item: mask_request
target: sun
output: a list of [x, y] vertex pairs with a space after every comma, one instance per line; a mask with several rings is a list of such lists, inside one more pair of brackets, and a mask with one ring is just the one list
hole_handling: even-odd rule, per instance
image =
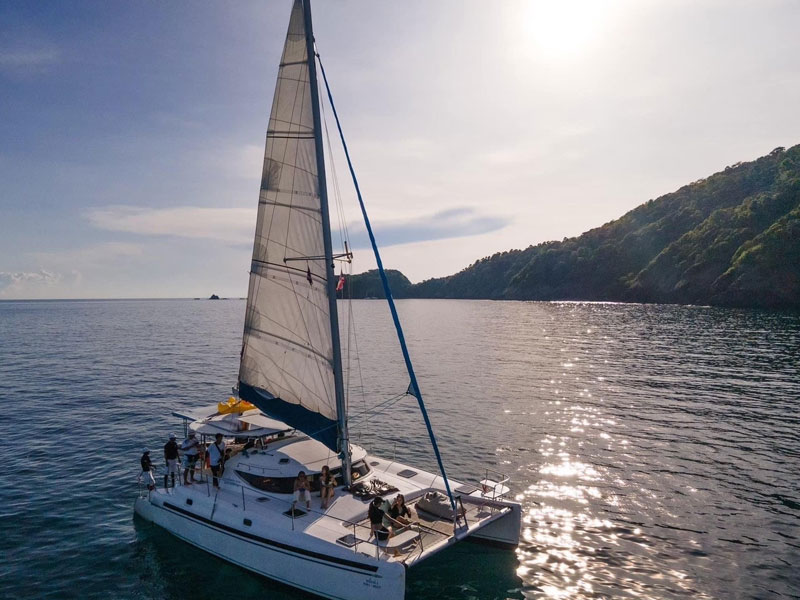
[[603, 0], [526, 0], [521, 21], [525, 38], [524, 44], [527, 53], [541, 58], [570, 58], [585, 53], [601, 34], [611, 8], [611, 3]]

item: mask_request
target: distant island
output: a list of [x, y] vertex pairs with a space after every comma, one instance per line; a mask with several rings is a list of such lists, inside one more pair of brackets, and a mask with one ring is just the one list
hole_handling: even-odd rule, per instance
[[[458, 273], [413, 284], [399, 271], [387, 270], [395, 298], [434, 298], [607, 301], [692, 304], [738, 307], [785, 308], [800, 309], [800, 145], [787, 149], [780, 147], [756, 161], [733, 164], [722, 171], [643, 204], [617, 219], [574, 238], [542, 243], [522, 250], [509, 250], [479, 260]], [[384, 293], [376, 270], [348, 277], [342, 295], [357, 298], [384, 298]]]
[[209, 297], [209, 300], [218, 300], [221, 298], [218, 296], [219, 295], [213, 294]]

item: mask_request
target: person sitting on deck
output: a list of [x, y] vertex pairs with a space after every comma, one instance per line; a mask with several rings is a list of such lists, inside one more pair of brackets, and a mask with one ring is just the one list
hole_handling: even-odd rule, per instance
[[324, 509], [328, 507], [329, 503], [334, 498], [334, 489], [336, 486], [336, 478], [332, 475], [328, 466], [324, 465], [321, 470], [319, 481], [320, 481], [320, 494], [322, 499], [321, 506]]
[[390, 524], [393, 534], [397, 534], [406, 529], [411, 523], [411, 518], [412, 516], [409, 507], [405, 504], [405, 500], [403, 494], [398, 494], [391, 505], [388, 512], [388, 516], [391, 521]]
[[[300, 500], [301, 496], [305, 499], [307, 509], [310, 509], [310, 504], [311, 500], [310, 495], [310, 484], [304, 471], [300, 471], [294, 483], [293, 490], [294, 488], [294, 502], [295, 504]], [[294, 511], [294, 503], [292, 509]]]
[[375, 535], [376, 539], [380, 541], [386, 541], [391, 535], [391, 531], [383, 524], [386, 514], [384, 507], [388, 510], [388, 503], [380, 496], [376, 496], [369, 505], [368, 514], [371, 532]]

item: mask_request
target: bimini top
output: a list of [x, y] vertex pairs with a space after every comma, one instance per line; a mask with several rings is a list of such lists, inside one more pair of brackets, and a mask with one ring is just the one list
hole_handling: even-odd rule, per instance
[[224, 436], [247, 437], [258, 437], [272, 435], [279, 433], [292, 431], [293, 429], [283, 422], [267, 417], [256, 408], [242, 413], [219, 414], [217, 405], [215, 404], [203, 408], [186, 411], [174, 411], [172, 415], [192, 421], [188, 428], [202, 435], [214, 435], [221, 432]]

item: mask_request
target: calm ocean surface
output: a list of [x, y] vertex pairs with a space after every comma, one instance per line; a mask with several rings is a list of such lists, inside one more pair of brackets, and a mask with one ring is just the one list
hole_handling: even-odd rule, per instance
[[[480, 598], [800, 598], [800, 315], [692, 307], [574, 303], [536, 303], [414, 300], [398, 302], [411, 352], [450, 476], [475, 481], [489, 468], [508, 473], [525, 515], [521, 544], [515, 554], [464, 543], [409, 573], [408, 599]], [[295, 598], [295, 593], [201, 552], [133, 516], [140, 447], [160, 449], [170, 431], [182, 432], [171, 410], [223, 401], [236, 379], [244, 309], [244, 301], [132, 301], [0, 302], [0, 399], [6, 416], [0, 422], [0, 598], [238, 599]], [[377, 415], [368, 409], [406, 389], [407, 382], [384, 301], [353, 302], [358, 357], [349, 359], [354, 440], [372, 452], [436, 470], [417, 407], [409, 396]]]

